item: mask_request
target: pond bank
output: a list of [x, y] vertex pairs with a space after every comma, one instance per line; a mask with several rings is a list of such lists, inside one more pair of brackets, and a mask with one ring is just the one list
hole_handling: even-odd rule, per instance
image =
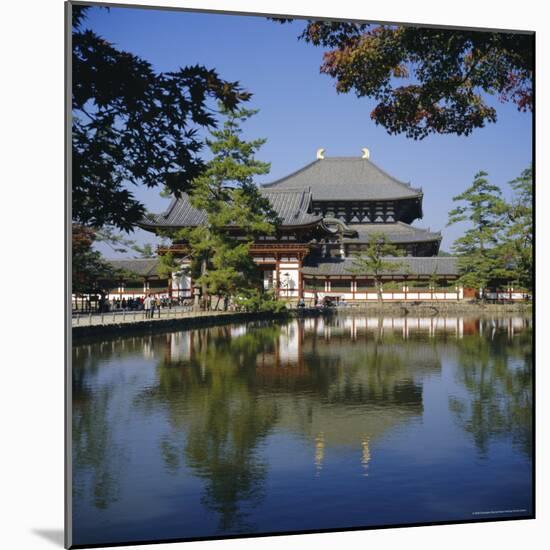
[[462, 302], [412, 302], [372, 303], [364, 305], [356, 305], [344, 308], [337, 308], [338, 311], [345, 311], [346, 313], [406, 315], [412, 314], [421, 316], [428, 315], [469, 314], [476, 315], [491, 314], [489, 315], [514, 313], [527, 314], [532, 314], [532, 303], [523, 302], [502, 304], [495, 304], [479, 302]]
[[190, 315], [185, 317], [142, 319], [130, 322], [112, 322], [104, 324], [96, 324], [85, 326], [72, 326], [72, 332], [73, 340], [99, 335], [119, 335], [126, 334], [139, 335], [176, 330], [189, 329], [242, 322], [266, 320], [282, 320], [296, 317], [322, 315], [323, 311], [316, 309], [306, 309], [302, 310], [290, 310], [278, 313], [268, 312], [199, 312], [195, 315]]
[[470, 303], [466, 302], [444, 303], [424, 302], [426, 303], [395, 302], [338, 308], [332, 308], [323, 310], [314, 308], [293, 309], [278, 313], [268, 312], [253, 313], [249, 312], [200, 312], [182, 317], [127, 320], [123, 322], [114, 322], [109, 316], [109, 322], [85, 325], [73, 325], [72, 330], [73, 340], [99, 335], [147, 334], [175, 330], [189, 329], [233, 323], [265, 320], [278, 321], [293, 318], [343, 314], [350, 315], [387, 315], [397, 317], [401, 317], [409, 315], [420, 316], [444, 316], [457, 314], [468, 315], [507, 315], [513, 313], [527, 315], [532, 313], [532, 303], [498, 304]]

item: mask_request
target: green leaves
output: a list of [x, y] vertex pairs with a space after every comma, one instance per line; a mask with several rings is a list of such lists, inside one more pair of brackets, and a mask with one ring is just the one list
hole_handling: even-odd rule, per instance
[[359, 255], [355, 256], [352, 266], [349, 270], [352, 274], [371, 276], [378, 290], [379, 300], [381, 300], [382, 284], [382, 275], [393, 273], [399, 271], [403, 272], [407, 267], [403, 262], [389, 261], [385, 258], [389, 257], [402, 256], [403, 252], [400, 248], [390, 243], [384, 233], [374, 232], [370, 236], [367, 248]]
[[145, 208], [131, 190], [132, 186], [144, 185], [148, 187], [164, 186], [176, 196], [190, 188], [191, 182], [203, 172], [204, 164], [198, 154], [202, 148], [197, 129], [216, 127], [217, 118], [209, 103], [218, 100], [224, 108], [233, 109], [251, 97], [237, 83], [222, 80], [215, 71], [198, 65], [181, 68], [177, 71], [161, 73], [155, 71], [149, 62], [129, 52], [120, 50], [93, 32], [82, 28], [86, 10], [73, 5], [73, 83], [72, 173], [73, 217], [77, 223], [95, 227], [110, 225], [129, 232], [145, 213]]
[[196, 208], [206, 212], [208, 224], [190, 228], [185, 228], [171, 236], [188, 244], [192, 275], [202, 289], [203, 299], [207, 302], [209, 296], [241, 296], [243, 307], [263, 302], [255, 295], [262, 292], [260, 272], [250, 255], [250, 248], [257, 236], [274, 234], [278, 220], [268, 200], [262, 196], [253, 181], [256, 175], [268, 173], [270, 165], [256, 159], [255, 155], [266, 140], [245, 141], [242, 137], [241, 123], [257, 112], [244, 109], [230, 110], [220, 104], [220, 111], [225, 117], [223, 128], [211, 131], [212, 138], [207, 140], [207, 144], [214, 156], [201, 175], [194, 179], [189, 201]]
[[459, 256], [460, 283], [466, 287], [477, 288], [504, 282], [512, 282], [524, 288], [531, 288], [532, 268], [532, 187], [531, 168], [523, 171], [521, 176], [509, 183], [516, 194], [510, 204], [504, 201], [499, 187], [489, 183], [486, 172], [477, 173], [471, 186], [452, 200], [463, 203], [449, 213], [449, 225], [466, 221], [470, 225], [462, 236], [456, 240], [453, 246], [454, 253]]
[[378, 276], [384, 273], [399, 271], [404, 268], [400, 262], [396, 262], [384, 260], [384, 258], [394, 256], [401, 256], [403, 253], [400, 248], [390, 243], [384, 233], [379, 232], [371, 234], [367, 248], [359, 255], [355, 257], [351, 272], [357, 274]]
[[342, 93], [354, 92], [357, 97], [370, 97], [379, 102], [370, 115], [375, 123], [384, 126], [390, 134], [404, 133], [409, 138], [422, 139], [432, 133], [468, 135], [475, 129], [497, 120], [496, 110], [485, 102], [482, 93], [498, 95], [501, 101], [513, 101], [521, 111], [532, 110], [533, 36], [507, 33], [497, 33], [340, 22], [309, 21], [300, 38], [307, 42], [330, 49], [324, 53], [320, 71], [335, 79], [337, 92]]
[[519, 177], [511, 181], [510, 185], [516, 194], [507, 209], [508, 222], [505, 230], [504, 241], [501, 252], [506, 257], [511, 274], [516, 285], [528, 289], [532, 289], [533, 265], [533, 191], [532, 168], [530, 167], [523, 171]]
[[92, 246], [96, 238], [96, 233], [91, 229], [73, 223], [72, 232], [72, 291], [74, 294], [89, 293], [105, 293], [115, 285], [117, 280], [121, 274], [102, 258], [100, 252], [93, 250]]
[[504, 228], [504, 216], [506, 209], [506, 204], [502, 198], [500, 188], [489, 183], [486, 172], [481, 171], [476, 174], [472, 185], [462, 193], [452, 199], [464, 203], [449, 213], [449, 225], [466, 221], [470, 223], [470, 228], [453, 244], [453, 251], [460, 257], [459, 261], [460, 283], [469, 288], [485, 288], [494, 277], [500, 264], [500, 259], [497, 248], [499, 240], [499, 232]]

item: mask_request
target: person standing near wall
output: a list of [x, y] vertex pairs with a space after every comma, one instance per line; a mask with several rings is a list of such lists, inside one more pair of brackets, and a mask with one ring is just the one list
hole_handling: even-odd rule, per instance
[[144, 298], [143, 304], [145, 312], [145, 318], [150, 318], [151, 316], [151, 311], [152, 301], [151, 297], [148, 295]]

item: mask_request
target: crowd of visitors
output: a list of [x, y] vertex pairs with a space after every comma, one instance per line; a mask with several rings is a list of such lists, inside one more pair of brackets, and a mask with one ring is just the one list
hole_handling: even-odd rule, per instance
[[155, 310], [158, 311], [162, 308], [169, 308], [180, 305], [185, 305], [184, 300], [151, 294], [144, 297], [116, 298], [111, 300], [107, 297], [98, 301], [98, 310], [102, 312], [123, 311], [146, 311], [146, 317], [151, 317]]

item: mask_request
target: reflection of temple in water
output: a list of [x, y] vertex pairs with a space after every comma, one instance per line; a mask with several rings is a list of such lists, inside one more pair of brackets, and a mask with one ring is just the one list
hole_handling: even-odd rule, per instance
[[[351, 316], [342, 318], [334, 317], [318, 317], [295, 320], [281, 327], [279, 334], [273, 345], [273, 349], [258, 351], [258, 367], [266, 367], [270, 365], [299, 367], [303, 363], [304, 341], [309, 336], [313, 335], [336, 344], [338, 340], [345, 341], [368, 340], [369, 338], [391, 336], [406, 339], [425, 336], [429, 338], [447, 336], [458, 338], [474, 335], [489, 335], [496, 330], [506, 330], [509, 338], [531, 326], [531, 320], [527, 318], [489, 318], [485, 319], [461, 317], [412, 317], [408, 316], [396, 317], [372, 317]], [[197, 331], [184, 331], [166, 334], [167, 346], [165, 350], [165, 358], [168, 362], [189, 360], [197, 343]], [[251, 329], [251, 325], [241, 324], [222, 328], [234, 339], [246, 334]], [[143, 348], [144, 357], [153, 354], [150, 344], [147, 349]], [[341, 353], [339, 346], [334, 346], [334, 353]]]
[[[358, 459], [366, 470], [371, 458], [372, 446], [390, 430], [410, 421], [420, 420], [423, 413], [423, 382], [426, 377], [440, 375], [441, 360], [437, 346], [429, 341], [435, 337], [447, 341], [473, 335], [488, 335], [497, 330], [511, 338], [529, 326], [530, 320], [519, 318], [471, 319], [460, 317], [397, 317], [391, 318], [351, 316], [346, 318], [332, 317], [319, 317], [295, 320], [277, 328], [276, 332], [254, 349], [255, 363], [253, 376], [250, 380], [250, 390], [273, 402], [278, 412], [277, 425], [286, 431], [303, 437], [312, 442], [316, 472], [320, 472], [328, 449], [342, 446], [358, 448]], [[168, 363], [191, 361], [197, 351], [208, 345], [200, 330], [168, 334], [165, 359]], [[214, 329], [216, 333], [236, 342], [254, 334], [262, 325], [242, 325]], [[215, 369], [216, 365], [201, 365], [201, 369]], [[455, 353], [453, 348], [446, 353]]]
[[530, 318], [490, 318], [444, 317], [440, 316], [418, 317], [405, 316], [397, 317], [364, 317], [359, 315], [343, 317], [316, 317], [303, 320], [304, 330], [329, 339], [338, 336], [343, 336], [352, 340], [365, 335], [376, 333], [383, 335], [389, 333], [393, 335], [401, 335], [404, 340], [412, 336], [426, 335], [430, 337], [449, 335], [461, 338], [465, 335], [483, 334], [493, 329], [506, 329], [510, 337], [530, 326]]
[[[312, 442], [316, 470], [320, 472], [327, 449], [342, 446], [357, 447], [358, 460], [366, 470], [371, 455], [370, 444], [391, 429], [405, 422], [420, 418], [423, 412], [422, 381], [425, 376], [438, 375], [440, 371], [440, 359], [434, 347], [421, 342], [406, 347], [390, 341], [381, 343], [373, 338], [367, 341], [349, 338], [349, 327], [332, 324], [332, 346], [326, 328], [328, 324], [321, 318], [310, 320], [295, 320], [277, 328], [276, 332], [265, 340], [251, 341], [254, 357], [248, 387], [250, 392], [273, 404], [277, 411], [277, 426], [287, 432], [303, 437]], [[205, 334], [212, 336], [212, 329], [200, 331], [190, 331], [166, 335], [165, 364], [197, 363], [200, 350], [209, 345]], [[247, 337], [251, 338], [263, 329], [257, 326], [238, 325], [227, 328], [216, 328], [213, 333], [236, 345]], [[205, 365], [199, 360], [201, 371], [204, 367], [215, 377], [216, 364]], [[340, 330], [346, 332], [346, 343], [338, 342]], [[356, 335], [361, 333], [361, 323], [356, 323]], [[364, 320], [364, 327], [368, 329], [368, 320]]]
[[165, 335], [150, 335], [142, 336], [128, 336], [116, 338], [110, 338], [106, 340], [95, 340], [85, 343], [80, 343], [72, 346], [73, 361], [73, 365], [78, 365], [79, 368], [86, 366], [100, 358], [104, 359], [109, 357], [120, 356], [140, 356], [148, 360], [156, 358], [156, 348], [160, 342], [165, 341]]
[[[116, 480], [125, 466], [125, 455], [109, 427], [123, 421], [114, 411], [121, 397], [131, 399], [134, 419], [155, 416], [167, 424], [157, 445], [167, 471], [178, 476], [184, 467], [205, 482], [201, 503], [220, 518], [220, 529], [235, 532], [247, 525], [247, 515], [262, 499], [272, 458], [263, 454], [264, 445], [278, 445], [280, 436], [289, 448], [304, 448], [312, 476], [325, 477], [332, 474], [336, 456], [349, 456], [358, 474], [377, 476], [382, 441], [431, 413], [426, 404], [426, 382], [441, 383], [442, 359], [455, 366], [445, 372], [457, 377], [463, 391], [449, 397], [449, 409], [483, 456], [492, 441], [509, 436], [520, 450], [530, 455], [530, 397], [529, 320], [520, 318], [402, 317], [389, 318], [328, 316], [293, 320], [283, 325], [263, 322], [224, 326], [79, 344], [73, 351], [73, 396], [75, 465], [85, 483], [79, 486], [97, 507], [105, 507], [118, 498]], [[118, 369], [95, 367], [102, 365], [120, 364]]]

